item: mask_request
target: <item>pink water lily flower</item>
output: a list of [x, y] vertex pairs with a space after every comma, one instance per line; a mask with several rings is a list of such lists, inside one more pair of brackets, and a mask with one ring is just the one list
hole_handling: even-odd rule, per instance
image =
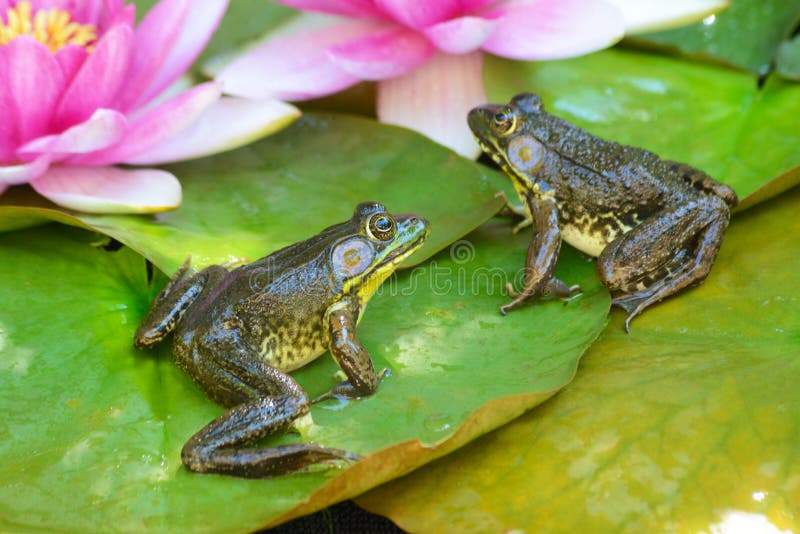
[[181, 200], [181, 187], [175, 176], [161, 169], [112, 167], [116, 164], [151, 165], [206, 155], [238, 146], [291, 122], [298, 114], [295, 108], [278, 101], [221, 97], [221, 87], [218, 81], [180, 87], [179, 80], [204, 47], [227, 9], [227, 0], [160, 0], [135, 28], [134, 5], [125, 5], [123, 0], [0, 0], [0, 193], [12, 184], [30, 183], [35, 190], [59, 205], [78, 210], [98, 212], [150, 212], [177, 207]]
[[482, 52], [514, 59], [541, 60], [574, 56], [610, 46], [629, 32], [651, 30], [696, 20], [727, 5], [724, 0], [403, 0], [277, 0], [282, 4], [327, 15], [304, 16], [310, 21], [291, 25], [302, 30], [288, 33], [282, 31], [262, 45], [248, 51], [225, 67], [218, 76], [231, 94], [253, 97], [271, 96], [291, 100], [312, 98], [336, 92], [363, 80], [377, 80], [377, 115], [382, 121], [413, 128], [469, 157], [480, 152], [466, 125], [465, 117], [469, 108], [486, 101], [482, 78]]

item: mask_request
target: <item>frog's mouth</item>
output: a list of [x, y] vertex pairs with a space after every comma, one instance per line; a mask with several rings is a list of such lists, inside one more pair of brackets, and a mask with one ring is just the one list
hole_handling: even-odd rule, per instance
[[407, 258], [421, 247], [429, 234], [429, 226], [423, 219], [423, 229], [418, 232], [417, 236], [404, 247], [399, 247], [389, 252], [381, 263], [385, 265], [388, 264], [397, 265]]
[[[405, 246], [400, 246], [389, 251], [384, 256], [373, 270], [365, 275], [357, 291], [361, 299], [366, 302], [376, 290], [395, 270], [396, 266], [422, 246], [429, 233], [429, 227], [428, 222], [421, 218], [416, 218], [420, 220], [421, 228], [416, 227], [412, 224], [411, 228], [406, 228], [403, 230], [417, 233]], [[396, 217], [399, 223], [399, 217]]]
[[489, 130], [487, 123], [489, 115], [500, 106], [480, 106], [473, 109], [469, 112], [467, 120], [469, 126], [482, 151], [491, 157], [496, 164], [502, 168], [507, 168], [509, 164], [505, 157], [504, 151], [494, 142], [490, 141], [491, 136], [486, 134]]

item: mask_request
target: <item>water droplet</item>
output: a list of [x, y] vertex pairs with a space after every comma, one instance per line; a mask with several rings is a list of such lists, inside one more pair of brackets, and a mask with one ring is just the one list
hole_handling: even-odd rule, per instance
[[449, 422], [449, 416], [446, 414], [434, 414], [429, 416], [425, 419], [424, 424], [425, 428], [433, 432], [439, 433], [448, 431], [452, 428]]

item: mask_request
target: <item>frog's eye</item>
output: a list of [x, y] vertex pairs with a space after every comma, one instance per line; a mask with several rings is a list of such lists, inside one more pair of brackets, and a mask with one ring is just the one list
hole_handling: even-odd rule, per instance
[[368, 235], [373, 238], [378, 240], [385, 241], [392, 239], [395, 235], [396, 231], [396, 225], [394, 219], [385, 214], [376, 214], [370, 218], [366, 226]]
[[496, 134], [501, 135], [505, 135], [510, 133], [514, 130], [516, 122], [516, 116], [511, 109], [501, 109], [500, 111], [496, 112], [492, 118], [492, 126]]

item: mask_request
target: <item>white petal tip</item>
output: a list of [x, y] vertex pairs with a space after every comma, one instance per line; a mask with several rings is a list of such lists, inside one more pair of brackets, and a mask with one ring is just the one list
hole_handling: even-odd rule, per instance
[[625, 30], [628, 35], [632, 34], [662, 31], [677, 28], [698, 22], [729, 7], [731, 1], [725, 0], [676, 0], [669, 2], [643, 2], [639, 0], [611, 0], [622, 11], [625, 22]]
[[113, 167], [54, 167], [42, 176], [31, 182], [35, 190], [58, 205], [81, 212], [102, 214], [140, 214], [160, 212], [174, 209], [181, 205], [182, 193], [180, 184], [175, 176], [165, 171], [154, 169], [121, 169]]

